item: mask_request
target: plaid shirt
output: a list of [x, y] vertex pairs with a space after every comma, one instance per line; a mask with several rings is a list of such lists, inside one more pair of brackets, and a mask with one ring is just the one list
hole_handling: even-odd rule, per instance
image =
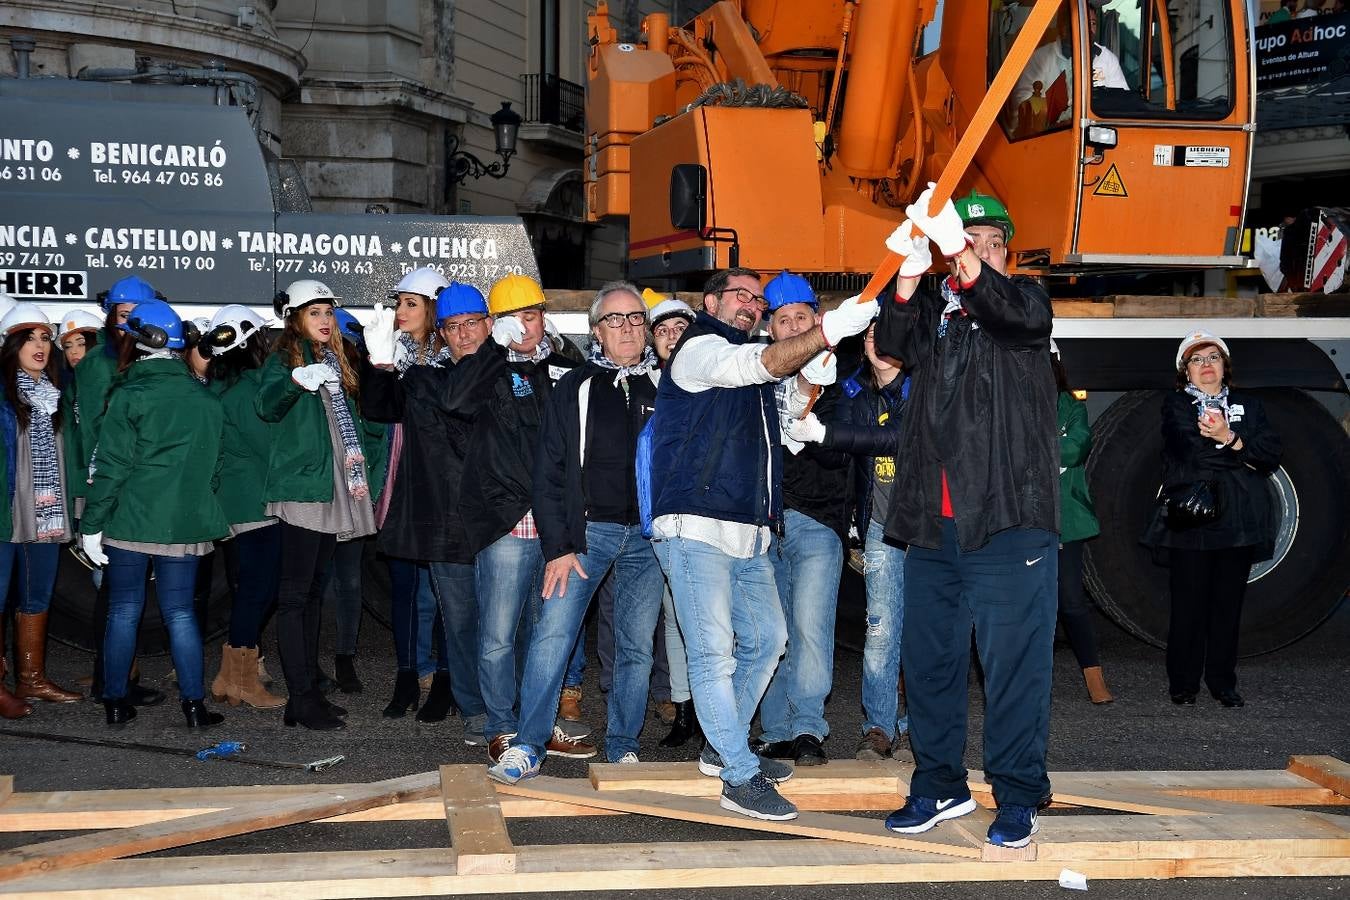
[[510, 531], [510, 535], [517, 538], [531, 540], [535, 540], [539, 537], [532, 510], [527, 512], [517, 525]]

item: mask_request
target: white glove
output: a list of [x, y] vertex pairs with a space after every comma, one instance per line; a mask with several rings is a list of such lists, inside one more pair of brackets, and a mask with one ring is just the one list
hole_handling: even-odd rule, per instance
[[800, 374], [808, 383], [819, 386], [834, 384], [837, 379], [837, 356], [827, 351], [823, 351], [807, 362], [800, 370]]
[[932, 265], [931, 251], [928, 238], [908, 221], [904, 221], [884, 242], [887, 249], [905, 259], [899, 270], [900, 277], [905, 278], [919, 277], [928, 271]]
[[949, 199], [935, 216], [930, 217], [928, 211], [935, 184], [929, 181], [929, 187], [919, 197], [916, 202], [905, 209], [906, 216], [929, 238], [937, 245], [944, 256], [951, 257], [959, 253], [966, 247], [968, 242], [964, 229], [964, 224]]
[[814, 413], [808, 413], [804, 419], [791, 419], [786, 423], [785, 430], [788, 436], [794, 440], [803, 443], [820, 443], [824, 441], [826, 436], [826, 427]]
[[312, 392], [317, 391], [331, 376], [331, 370], [326, 364], [318, 363], [292, 369], [292, 380], [306, 390]]
[[518, 343], [524, 339], [525, 333], [523, 324], [514, 316], [508, 314], [496, 318], [492, 328], [492, 339], [502, 347], [507, 347], [513, 343]]
[[874, 300], [862, 303], [859, 295], [845, 300], [836, 309], [828, 311], [821, 316], [820, 326], [828, 347], [834, 348], [842, 339], [864, 332], [878, 311], [878, 303]]
[[102, 532], [81, 536], [81, 548], [88, 559], [95, 565], [99, 567], [107, 566], [109, 560], [102, 548]]
[[393, 363], [396, 345], [395, 328], [395, 314], [393, 310], [385, 308], [380, 302], [374, 306], [374, 316], [370, 323], [364, 327], [363, 336], [370, 363], [375, 366], [386, 366]]

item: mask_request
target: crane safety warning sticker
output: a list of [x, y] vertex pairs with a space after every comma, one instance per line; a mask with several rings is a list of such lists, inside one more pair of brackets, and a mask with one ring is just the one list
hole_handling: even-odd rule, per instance
[[1093, 191], [1094, 196], [1119, 197], [1128, 197], [1127, 191], [1116, 165], [1112, 164], [1105, 175]]

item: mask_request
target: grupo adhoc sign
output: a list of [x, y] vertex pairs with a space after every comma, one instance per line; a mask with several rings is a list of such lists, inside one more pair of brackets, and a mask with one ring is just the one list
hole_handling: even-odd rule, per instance
[[1288, 87], [1328, 80], [1345, 75], [1350, 69], [1350, 13], [1295, 18], [1274, 24], [1267, 24], [1256, 27], [1256, 52], [1257, 86], [1259, 90]]

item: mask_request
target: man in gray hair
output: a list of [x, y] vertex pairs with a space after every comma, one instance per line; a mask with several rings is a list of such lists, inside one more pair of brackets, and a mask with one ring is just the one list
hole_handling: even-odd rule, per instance
[[657, 359], [646, 338], [646, 308], [635, 285], [613, 281], [600, 288], [588, 315], [594, 339], [586, 362], [563, 377], [549, 397], [543, 417], [534, 470], [532, 504], [544, 558], [543, 605], [531, 635], [520, 691], [519, 733], [488, 774], [499, 782], [514, 783], [537, 774], [553, 729], [564, 672], [594, 592], [612, 569], [616, 653], [613, 686], [609, 696], [605, 751], [609, 762], [637, 762], [638, 738], [645, 717], [655, 628], [662, 595], [663, 576], [639, 518], [635, 465], [637, 438], [655, 406]]

